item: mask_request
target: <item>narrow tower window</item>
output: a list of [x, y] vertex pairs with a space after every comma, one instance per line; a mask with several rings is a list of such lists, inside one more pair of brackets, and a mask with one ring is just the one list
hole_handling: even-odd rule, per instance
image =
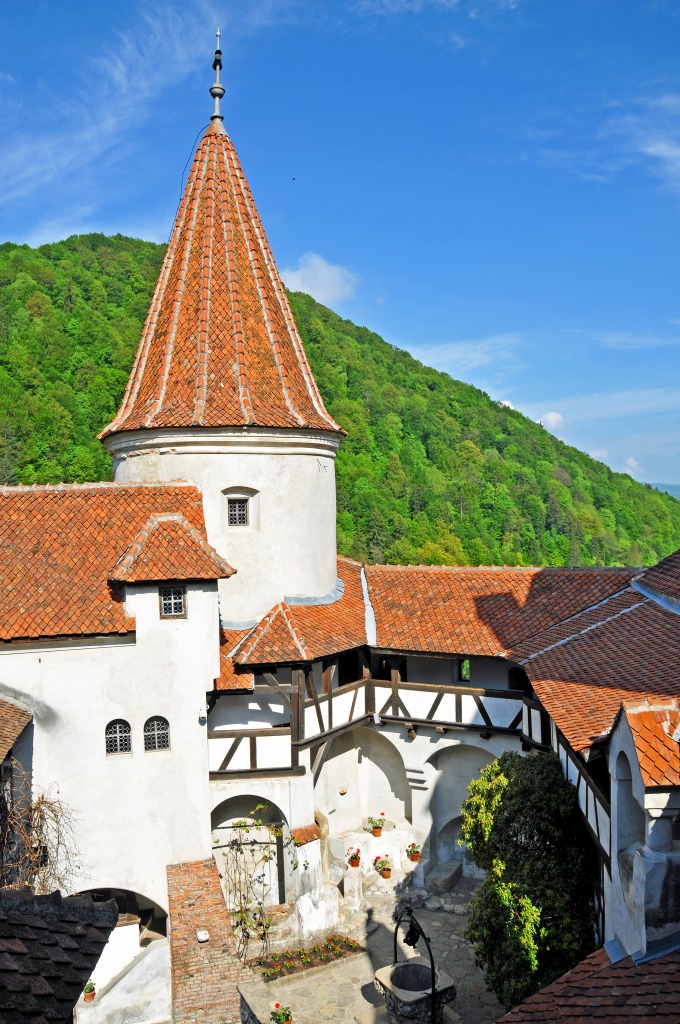
[[131, 728], [129, 723], [124, 720], [113, 720], [106, 725], [105, 736], [106, 754], [131, 753], [132, 748], [131, 743]]
[[167, 720], [159, 715], [148, 719], [144, 726], [144, 751], [162, 750], [170, 748], [169, 735], [169, 724]]
[[160, 610], [161, 618], [181, 618], [186, 617], [186, 588], [182, 586], [165, 586], [159, 588]]
[[248, 526], [248, 498], [228, 498], [228, 524], [230, 527], [237, 526]]

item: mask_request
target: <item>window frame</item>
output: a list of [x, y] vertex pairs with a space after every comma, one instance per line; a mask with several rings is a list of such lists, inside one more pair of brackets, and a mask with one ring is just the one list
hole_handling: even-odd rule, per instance
[[[132, 744], [132, 729], [130, 723], [126, 720], [121, 718], [117, 718], [109, 721], [105, 727], [105, 751], [106, 757], [125, 755], [132, 755], [133, 751]], [[109, 750], [109, 741], [114, 739], [113, 735], [110, 736], [108, 730], [113, 726], [122, 726], [127, 727], [127, 733], [122, 734], [119, 728], [114, 737], [118, 748]], [[128, 742], [128, 749], [120, 749], [121, 735], [126, 737]]]
[[[171, 584], [167, 582], [158, 586], [159, 606], [159, 615], [160, 619], [170, 621], [175, 620], [188, 619], [188, 613], [187, 588], [185, 584], [177, 582]], [[163, 601], [163, 590], [180, 590], [182, 593], [182, 613], [164, 613]]]
[[[247, 529], [250, 527], [251, 513], [251, 501], [249, 496], [243, 495], [227, 495], [227, 527], [229, 530], [236, 529]], [[231, 522], [231, 508], [232, 504], [241, 504], [245, 506], [245, 522]]]
[[472, 672], [471, 658], [458, 658], [458, 682], [471, 684]]
[[[163, 751], [170, 751], [171, 747], [170, 738], [170, 724], [168, 719], [161, 715], [151, 715], [145, 722], [143, 728], [143, 736], [144, 752], [149, 753]], [[147, 746], [147, 737], [152, 737], [157, 744], [159, 735], [159, 731], [156, 726], [153, 732], [147, 732], [147, 728], [152, 722], [155, 727], [158, 722], [165, 723], [165, 728], [164, 732], [167, 739], [167, 744], [163, 746], [156, 745], [152, 746]], [[164, 734], [161, 731], [160, 735]]]

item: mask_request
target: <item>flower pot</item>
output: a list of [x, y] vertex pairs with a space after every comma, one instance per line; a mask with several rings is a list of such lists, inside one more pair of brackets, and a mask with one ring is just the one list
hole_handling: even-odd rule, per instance
[[90, 1002], [94, 1001], [95, 995], [95, 991], [90, 991], [88, 992], [84, 992], [83, 995], [84, 1001], [89, 1002]]
[[382, 827], [374, 828], [376, 827], [372, 828], [372, 833], [374, 837], [380, 837], [382, 833]]
[[349, 863], [350, 867], [357, 868], [360, 866], [360, 858], [349, 858]]
[[418, 862], [420, 857], [420, 852], [416, 852], [414, 853], [410, 853], [409, 855], [409, 859], [413, 862]]
[[391, 877], [392, 869], [390, 868], [385, 868], [381, 869], [380, 873], [383, 878], [389, 878]]

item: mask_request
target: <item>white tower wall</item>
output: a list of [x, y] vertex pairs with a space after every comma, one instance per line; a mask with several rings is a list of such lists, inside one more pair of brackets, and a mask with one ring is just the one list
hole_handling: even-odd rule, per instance
[[[185, 480], [196, 484], [202, 491], [208, 541], [238, 572], [227, 581], [220, 581], [220, 613], [223, 623], [253, 623], [284, 597], [311, 599], [325, 597], [336, 588], [336, 506], [334, 460], [341, 436], [326, 431], [224, 428], [212, 430], [204, 427], [195, 429], [132, 431], [110, 436], [105, 440], [114, 461], [114, 477], [117, 483]], [[249, 524], [244, 527], [228, 526], [227, 501], [229, 496], [249, 498]]]

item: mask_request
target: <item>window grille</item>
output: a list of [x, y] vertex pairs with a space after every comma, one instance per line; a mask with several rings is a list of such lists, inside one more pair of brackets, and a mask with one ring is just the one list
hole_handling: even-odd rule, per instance
[[248, 498], [228, 498], [228, 526], [248, 526]]
[[160, 716], [149, 718], [144, 726], [144, 747], [145, 751], [169, 749], [170, 745], [169, 738], [169, 724], [167, 720]]
[[106, 725], [105, 734], [106, 754], [130, 753], [132, 749], [131, 742], [131, 728], [128, 722], [124, 720], [115, 720]]
[[160, 596], [161, 618], [182, 617], [186, 617], [186, 599], [185, 588], [181, 586], [160, 587]]

